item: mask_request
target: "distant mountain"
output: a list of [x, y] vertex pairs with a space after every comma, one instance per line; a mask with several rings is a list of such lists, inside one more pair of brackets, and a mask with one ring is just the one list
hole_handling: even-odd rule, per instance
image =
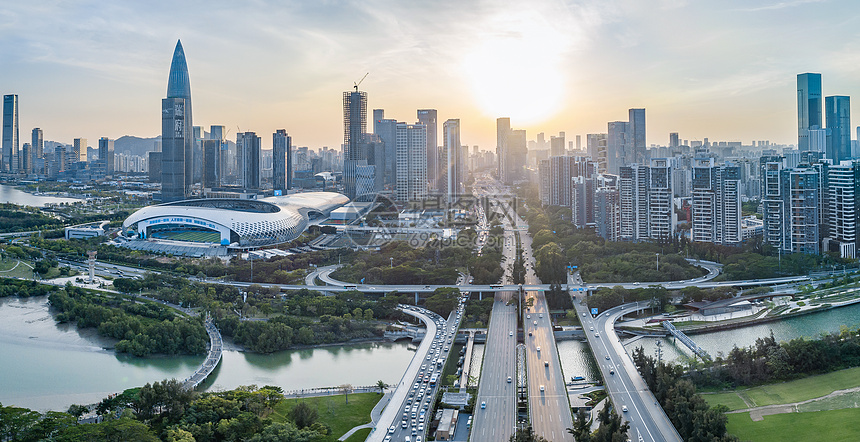
[[128, 155], [146, 156], [148, 152], [156, 150], [156, 141], [160, 140], [160, 137], [144, 138], [133, 136], [124, 136], [115, 140], [114, 147], [116, 153], [122, 153]]

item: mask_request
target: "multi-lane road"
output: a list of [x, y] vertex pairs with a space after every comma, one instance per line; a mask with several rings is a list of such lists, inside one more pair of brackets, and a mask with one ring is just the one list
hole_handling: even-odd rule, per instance
[[675, 429], [638, 372], [632, 360], [623, 347], [614, 330], [614, 324], [621, 315], [649, 306], [647, 302], [628, 304], [610, 309], [593, 318], [585, 305], [581, 303], [583, 294], [574, 301], [575, 308], [581, 320], [587, 338], [605, 382], [606, 387], [616, 411], [630, 424], [629, 436], [631, 440], [645, 442], [680, 441], [680, 437]]

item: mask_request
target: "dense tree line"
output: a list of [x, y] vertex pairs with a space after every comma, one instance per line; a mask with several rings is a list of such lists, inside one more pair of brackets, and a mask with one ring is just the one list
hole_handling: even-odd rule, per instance
[[0, 278], [0, 298], [13, 296], [25, 298], [35, 296], [45, 296], [60, 289], [54, 286], [42, 284], [29, 280], [20, 280], [8, 278]]
[[504, 229], [498, 225], [489, 230], [487, 240], [482, 250], [482, 256], [475, 256], [469, 260], [468, 266], [469, 272], [473, 279], [473, 284], [494, 284], [499, 283], [504, 273], [501, 266], [502, 254], [502, 250], [504, 243]]
[[4, 233], [24, 231], [52, 229], [64, 226], [63, 220], [42, 214], [39, 209], [34, 209], [26, 208], [6, 203], [8, 204], [0, 204], [0, 233]]
[[75, 321], [80, 328], [95, 327], [100, 335], [120, 340], [116, 344], [117, 352], [126, 352], [139, 356], [146, 356], [154, 353], [163, 354], [201, 354], [205, 352], [208, 337], [200, 321], [176, 317], [172, 309], [155, 303], [140, 304], [127, 300], [120, 296], [111, 296], [99, 295], [83, 289], [68, 285], [64, 289], [51, 293], [48, 298], [52, 306], [61, 312], [55, 316], [59, 322]]
[[579, 408], [574, 417], [573, 427], [568, 429], [568, 433], [572, 434], [577, 442], [619, 442], [628, 440], [629, 423], [624, 421], [616, 412], [606, 405], [598, 413], [599, 426], [597, 431], [591, 432], [591, 420], [584, 408]]
[[[177, 380], [167, 380], [124, 391], [103, 400], [96, 408], [105, 421], [95, 424], [78, 424], [75, 414], [50, 412], [44, 414], [24, 408], [0, 406], [0, 441], [34, 441], [49, 440], [69, 442], [112, 441], [188, 441], [209, 442], [232, 441], [273, 442], [309, 442], [323, 439], [331, 433], [330, 428], [313, 418], [314, 408], [309, 414], [290, 413], [290, 420], [275, 423], [268, 417], [274, 406], [283, 400], [283, 392], [279, 387], [267, 386], [260, 388], [253, 386], [241, 387], [230, 391], [198, 394], [182, 388]], [[69, 411], [79, 415], [86, 408], [74, 405]]]
[[633, 351], [633, 361], [646, 382], [650, 390], [663, 408], [682, 440], [689, 442], [735, 442], [737, 438], [728, 434], [726, 430], [727, 418], [724, 413], [727, 409], [723, 406], [710, 407], [704, 399], [696, 393], [695, 385], [689, 380], [682, 377], [684, 373], [683, 367], [661, 361], [647, 355], [641, 346]]
[[471, 252], [468, 248], [456, 246], [444, 247], [411, 247], [407, 241], [393, 241], [382, 246], [377, 251], [357, 251], [350, 264], [345, 265], [331, 275], [335, 279], [349, 282], [371, 284], [453, 284], [458, 276], [457, 268], [466, 266], [471, 256]]
[[638, 301], [650, 301], [653, 308], [658, 311], [664, 310], [669, 301], [669, 291], [660, 286], [651, 286], [638, 289], [627, 289], [621, 286], [617, 286], [612, 288], [601, 287], [594, 291], [593, 295], [587, 298], [587, 303], [590, 308], [598, 308], [599, 313], [605, 311], [613, 307], [626, 303]]
[[860, 366], [860, 331], [843, 327], [841, 331], [825, 335], [815, 340], [796, 338], [786, 342], [777, 342], [771, 333], [770, 337], [758, 338], [755, 345], [744, 348], [734, 347], [727, 356], [718, 355], [712, 364], [690, 373], [690, 378], [699, 385], [725, 387], [745, 386], [792, 379], [813, 374], [823, 373], [845, 368]]

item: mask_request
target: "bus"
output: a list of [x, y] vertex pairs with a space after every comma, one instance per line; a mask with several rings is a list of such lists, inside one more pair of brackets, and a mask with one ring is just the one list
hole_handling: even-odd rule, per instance
[[435, 374], [431, 376], [429, 384], [431, 387], [435, 386], [438, 378], [436, 374]]

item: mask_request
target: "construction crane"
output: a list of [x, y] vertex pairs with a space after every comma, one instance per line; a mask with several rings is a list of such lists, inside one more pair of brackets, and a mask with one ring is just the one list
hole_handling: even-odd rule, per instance
[[361, 83], [362, 83], [369, 73], [368, 71], [362, 78], [362, 79], [357, 82], [354, 82], [354, 87], [356, 92], [358, 92], [358, 88]]

